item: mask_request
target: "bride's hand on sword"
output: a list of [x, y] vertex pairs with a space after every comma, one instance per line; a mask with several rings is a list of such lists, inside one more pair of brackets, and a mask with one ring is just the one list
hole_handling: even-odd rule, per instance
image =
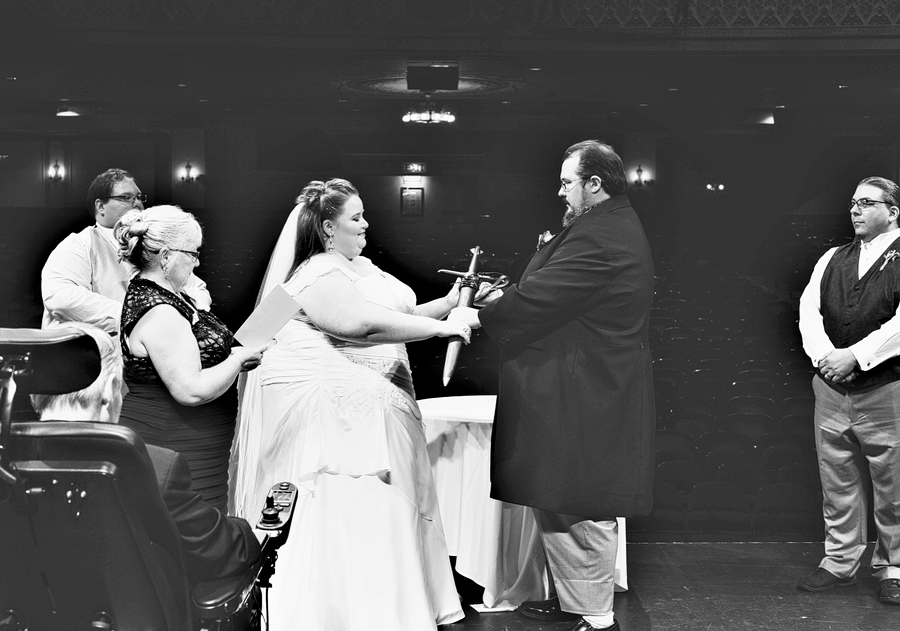
[[[473, 300], [475, 305], [479, 307], [487, 306], [502, 295], [502, 290], [491, 283], [485, 281], [480, 283]], [[456, 307], [459, 302], [460, 289], [462, 280], [458, 278], [453, 284], [445, 298], [451, 307]]]
[[462, 338], [465, 344], [469, 344], [471, 340], [472, 327], [462, 320], [448, 318], [447, 320], [440, 321], [441, 326], [438, 333], [438, 337], [443, 337], [447, 338], [458, 337]]

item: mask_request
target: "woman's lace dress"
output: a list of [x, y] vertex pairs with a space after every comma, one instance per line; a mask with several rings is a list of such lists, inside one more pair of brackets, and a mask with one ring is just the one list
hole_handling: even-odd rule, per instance
[[188, 296], [175, 294], [147, 279], [134, 278], [129, 285], [124, 300], [120, 336], [123, 355], [125, 380], [129, 390], [123, 401], [120, 423], [134, 429], [147, 443], [172, 449], [182, 454], [190, 464], [193, 489], [201, 493], [205, 500], [224, 511], [227, 505], [228, 462], [235, 429], [237, 406], [236, 391], [234, 385], [215, 400], [201, 406], [184, 406], [175, 401], [161, 380], [150, 359], [133, 356], [126, 337], [141, 318], [153, 307], [164, 304], [172, 305], [190, 323], [199, 348], [202, 368], [213, 367], [229, 357], [233, 341], [232, 332], [211, 312], [197, 310]]
[[[427, 629], [463, 618], [452, 576], [419, 409], [415, 400], [406, 349], [403, 344], [362, 345], [344, 342], [322, 333], [301, 311], [280, 331], [257, 372], [261, 391], [255, 412], [245, 408], [254, 405], [252, 392], [244, 391], [236, 500], [240, 514], [255, 520], [268, 487], [280, 481], [292, 481], [301, 489], [289, 542], [281, 549], [270, 596], [271, 629], [325, 631]], [[355, 263], [367, 265], [374, 274], [361, 276], [337, 267], [326, 254], [312, 257], [284, 287], [295, 296], [327, 274], [344, 274], [370, 302], [409, 313], [416, 304], [412, 290], [362, 257]]]

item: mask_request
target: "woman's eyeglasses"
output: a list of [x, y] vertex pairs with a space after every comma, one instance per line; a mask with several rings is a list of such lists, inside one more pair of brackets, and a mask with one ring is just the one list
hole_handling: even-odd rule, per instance
[[179, 249], [172, 249], [172, 251], [184, 253], [194, 258], [194, 260], [199, 261], [200, 253], [199, 251], [195, 251]]

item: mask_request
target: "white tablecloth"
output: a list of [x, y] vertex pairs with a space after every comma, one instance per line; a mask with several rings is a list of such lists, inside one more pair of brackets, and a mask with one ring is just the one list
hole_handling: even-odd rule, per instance
[[[538, 600], [548, 597], [544, 552], [531, 508], [490, 499], [490, 443], [496, 398], [493, 394], [425, 399], [418, 402], [423, 416], [429, 455], [435, 479], [443, 524], [450, 555], [456, 557], [456, 571], [485, 588], [484, 604], [488, 609], [513, 609], [525, 600]], [[620, 517], [615, 581], [617, 591], [627, 590], [625, 523]]]

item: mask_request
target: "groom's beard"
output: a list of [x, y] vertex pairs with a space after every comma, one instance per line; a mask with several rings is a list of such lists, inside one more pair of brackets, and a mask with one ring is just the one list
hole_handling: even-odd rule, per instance
[[583, 192], [581, 198], [577, 206], [568, 205], [563, 217], [562, 222], [563, 227], [566, 228], [570, 226], [581, 216], [591, 208], [586, 201], [586, 196]]

